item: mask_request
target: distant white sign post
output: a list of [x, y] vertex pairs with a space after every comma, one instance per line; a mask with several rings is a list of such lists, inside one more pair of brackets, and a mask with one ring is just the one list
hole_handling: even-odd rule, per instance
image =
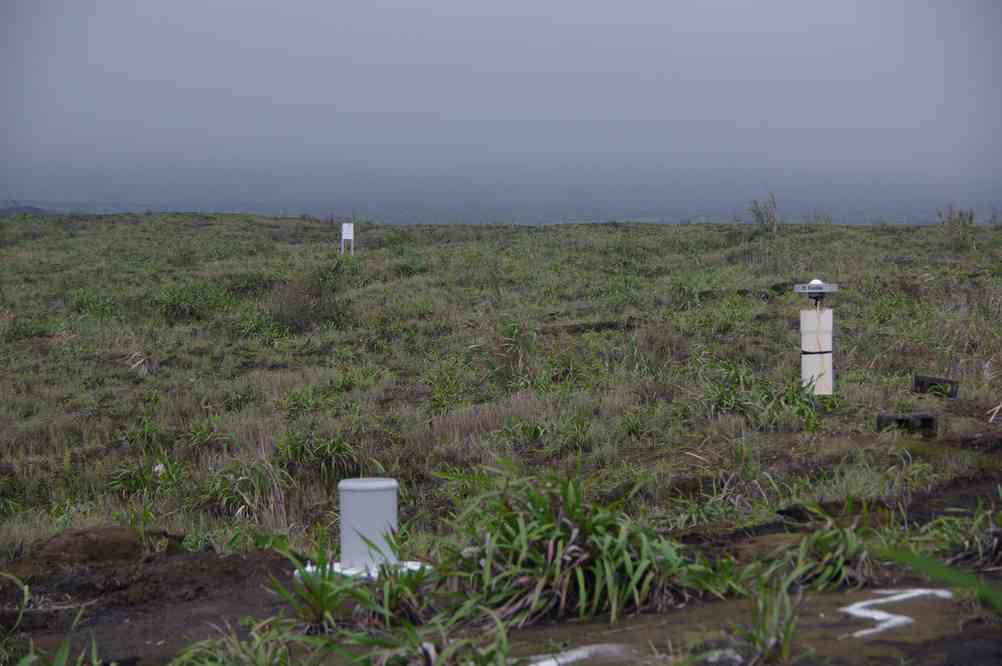
[[354, 254], [354, 223], [341, 223], [340, 255], [345, 255], [346, 241], [347, 241], [350, 247], [350, 253], [352, 257]]

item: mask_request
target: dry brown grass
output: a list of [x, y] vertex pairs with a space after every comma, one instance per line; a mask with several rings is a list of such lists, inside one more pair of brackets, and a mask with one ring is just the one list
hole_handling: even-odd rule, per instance
[[652, 368], [660, 368], [673, 363], [683, 363], [689, 358], [691, 344], [687, 338], [672, 330], [671, 326], [664, 324], [650, 324], [642, 327], [634, 334], [638, 351]]
[[488, 433], [501, 427], [506, 420], [515, 418], [530, 420], [540, 418], [548, 409], [547, 403], [535, 394], [523, 392], [515, 394], [496, 402], [468, 407], [445, 415], [431, 418], [416, 428], [406, 436], [407, 443], [416, 447], [420, 450], [427, 450], [437, 444], [444, 442], [467, 442], [471, 437]]
[[277, 323], [295, 332], [300, 333], [319, 323], [335, 320], [339, 313], [334, 294], [330, 290], [294, 281], [276, 284], [271, 292], [270, 305], [270, 313]]

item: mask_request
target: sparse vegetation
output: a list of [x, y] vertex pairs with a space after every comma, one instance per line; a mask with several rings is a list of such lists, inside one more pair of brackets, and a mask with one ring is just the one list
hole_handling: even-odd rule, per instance
[[[4, 621], [0, 626], [0, 663], [7, 664], [19, 659], [26, 650], [19, 634], [20, 627], [23, 621], [25, 611], [31, 599], [30, 588], [22, 580], [10, 574], [0, 572], [0, 584], [14, 588], [12, 609], [4, 609], [0, 612], [5, 612]], [[9, 613], [11, 617], [5, 617]]]
[[786, 665], [793, 663], [793, 640], [796, 627], [798, 608], [803, 598], [800, 590], [791, 595], [791, 590], [800, 572], [795, 571], [785, 577], [769, 582], [760, 580], [755, 591], [752, 618], [750, 624], [737, 628], [736, 633], [747, 646], [749, 654], [748, 665], [777, 663]]
[[[287, 619], [254, 624], [188, 650], [185, 663], [275, 663], [331, 656], [335, 637], [354, 655], [369, 651], [383, 659], [492, 663], [506, 655], [509, 630], [549, 619], [602, 615], [611, 619], [701, 598], [767, 595], [747, 638], [763, 659], [788, 660], [797, 594], [870, 585], [888, 573], [873, 544], [892, 545], [968, 568], [999, 567], [999, 524], [996, 506], [885, 525], [853, 524], [819, 513], [793, 528], [804, 533], [796, 546], [745, 561], [690, 545], [775, 521], [789, 505], [863, 506], [882, 516], [961, 479], [998, 479], [998, 425], [986, 415], [1002, 394], [1002, 237], [999, 225], [974, 226], [972, 216], [947, 211], [942, 227], [849, 227], [825, 223], [779, 224], [773, 195], [751, 211], [764, 236], [737, 225], [502, 227], [357, 225], [358, 251], [353, 259], [333, 254], [338, 229], [324, 221], [164, 214], [4, 219], [0, 259], [0, 554], [10, 560], [64, 529], [116, 523], [134, 531], [152, 555], [165, 529], [189, 550], [243, 551], [263, 547], [332, 558], [338, 532], [337, 482], [352, 475], [385, 474], [401, 482], [401, 547], [408, 556], [441, 564], [425, 577], [388, 576], [382, 589], [329, 578], [290, 589]], [[843, 285], [836, 300], [838, 395], [821, 400], [799, 386], [795, 283], [817, 275]], [[873, 418], [878, 411], [922, 411], [942, 417], [936, 441], [922, 442], [900, 432], [874, 433]], [[961, 397], [910, 393], [913, 372], [957, 379]], [[362, 609], [345, 617], [342, 604]]]
[[751, 213], [753, 221], [758, 227], [774, 234], [778, 231], [779, 221], [776, 198], [774, 194], [770, 192], [764, 201], [753, 200], [749, 212]]

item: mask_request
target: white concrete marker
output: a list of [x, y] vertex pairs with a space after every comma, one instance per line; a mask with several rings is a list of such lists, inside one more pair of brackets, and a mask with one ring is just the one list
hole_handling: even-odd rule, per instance
[[340, 253], [342, 255], [345, 253], [346, 241], [350, 244], [350, 253], [352, 257], [354, 254], [354, 223], [342, 223], [341, 226]]
[[856, 618], [870, 619], [878, 622], [877, 627], [857, 631], [850, 635], [855, 638], [867, 637], [894, 628], [911, 624], [915, 621], [908, 616], [892, 614], [879, 610], [871, 610], [870, 606], [892, 603], [922, 596], [933, 596], [943, 599], [950, 599], [954, 596], [949, 590], [917, 588], [905, 590], [876, 590], [875, 594], [892, 595], [858, 603], [838, 609]]

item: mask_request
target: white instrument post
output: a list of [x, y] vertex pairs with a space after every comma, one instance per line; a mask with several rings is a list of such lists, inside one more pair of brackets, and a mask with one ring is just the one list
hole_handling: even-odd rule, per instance
[[832, 395], [834, 387], [833, 374], [833, 312], [831, 308], [820, 308], [800, 311], [801, 347], [801, 378], [803, 387], [813, 386], [814, 395]]
[[352, 257], [354, 254], [354, 223], [342, 223], [341, 227], [340, 250], [341, 255], [345, 255], [346, 243], [350, 248], [350, 253]]
[[817, 278], [806, 284], [798, 284], [794, 286], [795, 293], [805, 294], [814, 301], [814, 309], [800, 310], [801, 352], [801, 379], [803, 387], [811, 387], [814, 395], [834, 395], [833, 343], [833, 309], [822, 307], [824, 296], [838, 291], [838, 285], [826, 283]]

